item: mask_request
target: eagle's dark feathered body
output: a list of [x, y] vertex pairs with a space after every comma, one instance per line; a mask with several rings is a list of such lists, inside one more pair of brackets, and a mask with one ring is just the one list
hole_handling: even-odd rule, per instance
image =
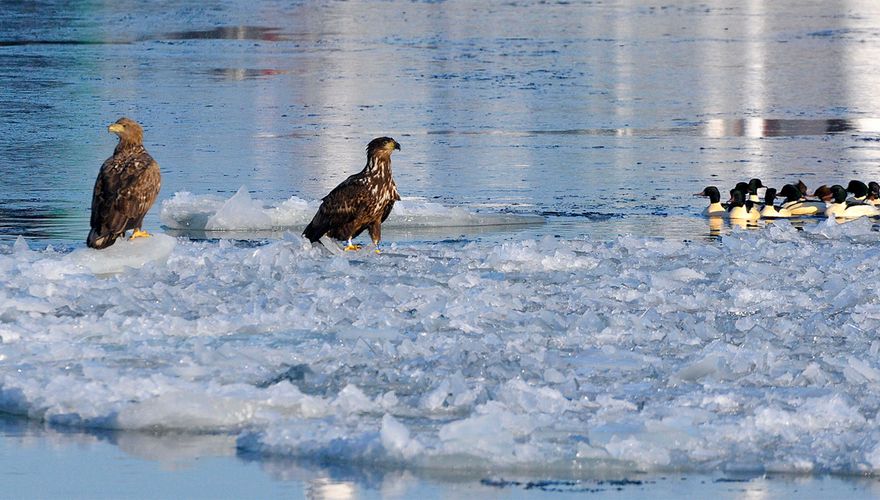
[[91, 230], [87, 239], [87, 245], [92, 248], [101, 249], [110, 246], [129, 229], [140, 230], [144, 217], [156, 199], [160, 189], [161, 178], [158, 164], [145, 149], [142, 143], [142, 128], [134, 121], [126, 118], [122, 118], [108, 128], [119, 136], [119, 141], [112, 156], [103, 163], [95, 183], [91, 207]]
[[347, 178], [322, 199], [322, 203], [312, 220], [302, 234], [312, 242], [318, 241], [325, 234], [337, 240], [349, 241], [367, 230], [377, 248], [381, 237], [381, 223], [388, 218], [395, 201], [401, 200], [391, 172], [391, 154], [394, 149], [400, 150], [400, 145], [390, 137], [380, 137], [370, 142], [367, 147], [367, 163], [362, 171]]

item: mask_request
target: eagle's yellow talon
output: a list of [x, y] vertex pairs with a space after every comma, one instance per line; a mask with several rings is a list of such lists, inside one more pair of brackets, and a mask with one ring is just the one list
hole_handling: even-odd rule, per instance
[[139, 229], [135, 229], [137, 230], [134, 230], [130, 238], [128, 239], [132, 240], [138, 238], [144, 238], [151, 237], [151, 235], [147, 232]]
[[362, 245], [354, 244], [350, 244], [343, 249], [346, 251], [355, 251], [360, 250], [361, 246]]

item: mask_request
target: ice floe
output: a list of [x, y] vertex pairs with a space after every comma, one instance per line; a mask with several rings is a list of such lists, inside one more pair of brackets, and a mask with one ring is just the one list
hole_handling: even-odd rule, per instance
[[[320, 200], [307, 201], [294, 196], [280, 202], [269, 202], [252, 198], [243, 185], [233, 196], [227, 199], [214, 195], [196, 195], [186, 192], [175, 193], [173, 197], [162, 202], [160, 217], [163, 224], [170, 229], [189, 231], [223, 231], [230, 232], [253, 231], [282, 231], [286, 230], [301, 231], [314, 215], [320, 204]], [[540, 224], [544, 222], [544, 218], [539, 216], [491, 212], [472, 212], [460, 207], [451, 207], [417, 198], [407, 198], [396, 203], [390, 216], [382, 227], [410, 228], [471, 227]]]
[[[574, 473], [583, 468], [869, 472], [880, 472], [880, 358], [879, 233], [865, 220], [799, 231], [784, 221], [760, 231], [736, 231], [719, 242], [683, 242], [629, 236], [610, 241], [545, 239], [516, 242], [391, 245], [385, 254], [362, 252], [333, 255], [293, 234], [259, 246], [156, 238], [119, 243], [117, 264], [155, 244], [150, 256], [107, 275], [85, 251], [31, 250], [23, 239], [0, 250], [0, 411], [70, 426], [232, 433], [241, 452], [365, 462], [411, 467], [556, 470]], [[246, 205], [254, 201], [242, 198], [216, 202]]]

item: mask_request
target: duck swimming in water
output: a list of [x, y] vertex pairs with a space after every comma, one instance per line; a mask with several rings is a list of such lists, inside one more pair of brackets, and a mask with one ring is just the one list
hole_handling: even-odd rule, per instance
[[762, 218], [786, 218], [791, 217], [791, 212], [787, 209], [775, 206], [774, 203], [776, 196], [776, 188], [768, 188], [765, 193], [765, 203], [763, 208], [760, 213]]
[[816, 189], [812, 196], [818, 200], [828, 203], [831, 199], [832, 195], [830, 188], [826, 185], [823, 185]]
[[743, 221], [757, 221], [760, 217], [760, 213], [752, 202], [746, 200], [746, 193], [736, 188], [730, 191], [731, 198], [728, 206], [727, 217]]
[[785, 184], [779, 193], [785, 200], [780, 207], [789, 211], [792, 216], [817, 215], [824, 213], [826, 206], [825, 202], [810, 200], [806, 200], [799, 189], [795, 186], [791, 184]]
[[866, 216], [872, 217], [876, 216], [880, 216], [880, 209], [870, 204], [863, 202], [859, 202], [847, 201], [847, 194], [848, 190], [839, 185], [835, 185], [830, 188], [833, 197], [825, 212], [827, 217], [847, 218], [851, 219]]
[[865, 202], [876, 206], [880, 205], [880, 184], [874, 181], [868, 183], [869, 192]]
[[760, 199], [756, 191], [760, 188], [765, 188], [760, 179], [754, 178], [749, 181], [747, 185], [748, 193], [748, 197], [747, 199], [753, 203], [760, 203]]
[[852, 201], [860, 202], [864, 202], [866, 198], [869, 193], [869, 187], [864, 183], [860, 181], [856, 180], [850, 180], [845, 190], [845, 191], [852, 194]]
[[708, 186], [701, 192], [694, 195], [699, 196], [708, 197], [710, 202], [709, 206], [703, 210], [702, 215], [712, 217], [719, 216], [725, 216], [727, 213], [727, 209], [720, 201], [721, 198], [719, 190], [714, 186]]

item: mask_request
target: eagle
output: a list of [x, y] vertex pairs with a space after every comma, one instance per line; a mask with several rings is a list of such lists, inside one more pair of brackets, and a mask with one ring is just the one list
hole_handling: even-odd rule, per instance
[[143, 128], [136, 122], [124, 116], [108, 127], [108, 131], [116, 134], [119, 139], [113, 154], [102, 165], [95, 183], [91, 207], [90, 232], [86, 241], [88, 247], [102, 249], [110, 246], [128, 230], [133, 229], [131, 239], [151, 236], [141, 229], [144, 217], [156, 199], [160, 189], [161, 180], [159, 166], [143, 146]]
[[381, 137], [371, 140], [366, 148], [368, 161], [362, 171], [347, 178], [324, 197], [318, 211], [302, 234], [312, 242], [318, 241], [325, 234], [335, 239], [349, 242], [344, 250], [358, 250], [359, 246], [352, 244], [351, 240], [367, 229], [378, 253], [381, 236], [381, 223], [387, 219], [395, 202], [401, 199], [392, 176], [391, 165], [391, 155], [394, 150], [401, 150], [400, 144], [391, 137]]

